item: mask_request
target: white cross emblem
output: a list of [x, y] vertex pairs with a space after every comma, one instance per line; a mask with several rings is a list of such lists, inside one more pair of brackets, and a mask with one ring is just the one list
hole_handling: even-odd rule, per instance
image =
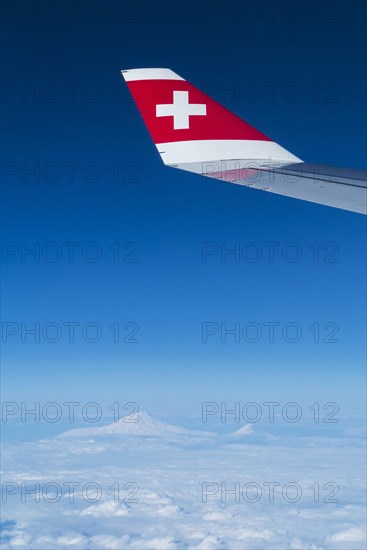
[[189, 116], [196, 115], [206, 115], [206, 104], [189, 104], [189, 95], [188, 91], [173, 91], [173, 104], [160, 104], [156, 105], [156, 117], [173, 116], [173, 125], [174, 129], [189, 129]]

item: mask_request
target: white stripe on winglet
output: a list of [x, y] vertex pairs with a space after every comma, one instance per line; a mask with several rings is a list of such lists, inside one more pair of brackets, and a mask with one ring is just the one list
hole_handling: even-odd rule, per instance
[[141, 68], [139, 69], [122, 70], [121, 72], [126, 82], [132, 81], [147, 80], [185, 80], [171, 70], [166, 68]]
[[173, 142], [157, 144], [156, 146], [165, 164], [177, 164], [182, 163], [237, 159], [245, 160], [248, 159], [257, 159], [267, 161], [273, 161], [289, 163], [298, 162], [302, 162], [301, 160], [276, 143], [271, 141], [249, 140], [196, 140], [194, 141], [187, 141]]

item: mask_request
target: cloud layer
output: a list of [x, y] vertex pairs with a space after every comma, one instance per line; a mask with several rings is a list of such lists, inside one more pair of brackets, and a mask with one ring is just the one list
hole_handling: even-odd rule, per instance
[[68, 548], [85, 549], [142, 549], [251, 550], [263, 549], [322, 550], [356, 550], [365, 548], [364, 511], [363, 448], [359, 439], [341, 440], [337, 438], [297, 438], [291, 442], [277, 438], [261, 441], [253, 438], [250, 430], [245, 428], [243, 437], [235, 438], [207, 436], [176, 432], [168, 438], [165, 429], [161, 435], [104, 434], [47, 439], [39, 442], [8, 444], [4, 449], [3, 500], [3, 548], [48, 549]]

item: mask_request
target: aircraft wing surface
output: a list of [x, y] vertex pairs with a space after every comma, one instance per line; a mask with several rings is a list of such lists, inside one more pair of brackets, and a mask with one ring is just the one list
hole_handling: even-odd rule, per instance
[[361, 170], [343, 169], [337, 166], [306, 163], [198, 89], [168, 68], [147, 68], [121, 71], [160, 155], [165, 165], [213, 178], [269, 192], [362, 214], [367, 214], [367, 196], [366, 171]]

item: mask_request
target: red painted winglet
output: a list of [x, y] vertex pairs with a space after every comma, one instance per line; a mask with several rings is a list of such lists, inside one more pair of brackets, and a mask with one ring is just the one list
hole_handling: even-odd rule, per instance
[[155, 143], [159, 143], [194, 140], [213, 140], [217, 139], [240, 140], [252, 140], [271, 141], [270, 139], [185, 80], [142, 80], [126, 81], [132, 95]]

